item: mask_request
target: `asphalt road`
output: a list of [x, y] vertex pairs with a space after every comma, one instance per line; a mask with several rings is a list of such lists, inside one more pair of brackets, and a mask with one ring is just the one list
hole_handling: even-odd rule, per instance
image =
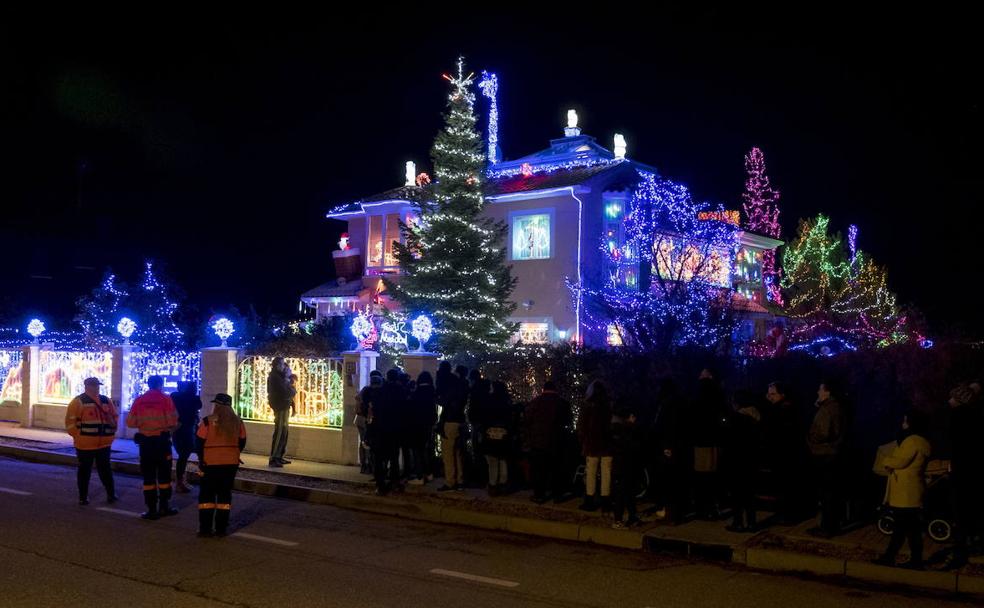
[[137, 515], [143, 509], [139, 478], [116, 475], [121, 501], [109, 508], [95, 473], [89, 507], [76, 505], [73, 468], [27, 463], [0, 456], [0, 606], [6, 608], [63, 606], [192, 608], [220, 606], [294, 608], [317, 606], [428, 608], [543, 607], [778, 607], [785, 608], [968, 605], [871, 587], [847, 587], [831, 583], [755, 573], [739, 568], [687, 561], [683, 559], [457, 527], [442, 526], [244, 494], [234, 494], [232, 536], [222, 539], [198, 539], [194, 494], [177, 497], [180, 515], [155, 522], [142, 521]]

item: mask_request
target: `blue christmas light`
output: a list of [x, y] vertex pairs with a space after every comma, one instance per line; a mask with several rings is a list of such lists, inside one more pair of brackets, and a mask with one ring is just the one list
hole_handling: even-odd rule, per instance
[[36, 343], [40, 335], [46, 331], [46, 328], [44, 324], [41, 320], [35, 318], [30, 321], [27, 326], [27, 331], [34, 339]]
[[422, 314], [411, 322], [411, 335], [419, 341], [417, 352], [422, 352], [424, 348], [425, 343], [430, 340], [433, 333], [433, 325], [430, 319], [426, 316]]
[[216, 335], [221, 341], [221, 347], [227, 347], [227, 340], [235, 331], [233, 322], [225, 317], [220, 317], [211, 326]]
[[129, 339], [133, 334], [137, 327], [135, 322], [127, 317], [123, 317], [117, 325], [117, 331], [124, 339], [124, 344], [129, 344]]
[[592, 159], [578, 159], [557, 163], [525, 163], [517, 167], [498, 169], [488, 169], [487, 176], [491, 179], [495, 179], [525, 175], [529, 175], [549, 173], [556, 171], [618, 164], [626, 161], [626, 159]]

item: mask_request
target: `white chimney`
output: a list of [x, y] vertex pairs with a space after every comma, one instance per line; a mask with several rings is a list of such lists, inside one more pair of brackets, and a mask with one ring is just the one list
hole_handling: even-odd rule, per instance
[[405, 178], [406, 179], [405, 186], [413, 186], [417, 183], [415, 182], [416, 174], [415, 163], [412, 161], [406, 161]]
[[565, 129], [565, 135], [568, 137], [574, 137], [580, 135], [581, 131], [578, 127], [578, 116], [576, 110], [570, 108], [567, 113], [567, 126]]
[[626, 140], [622, 134], [616, 133], [614, 136], [614, 152], [615, 158], [620, 159], [624, 159], [626, 156]]

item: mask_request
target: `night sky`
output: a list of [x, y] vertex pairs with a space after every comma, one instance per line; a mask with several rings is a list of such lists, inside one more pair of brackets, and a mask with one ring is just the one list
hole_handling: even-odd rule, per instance
[[30, 313], [63, 320], [73, 312], [75, 298], [95, 286], [107, 264], [125, 278], [138, 275], [143, 257], [159, 259], [203, 315], [230, 306], [286, 315], [296, 311], [298, 294], [333, 277], [330, 254], [342, 225], [323, 219], [328, 207], [402, 184], [406, 159], [429, 171], [429, 147], [440, 126], [447, 88], [441, 76], [463, 52], [471, 69], [497, 71], [500, 82], [500, 142], [506, 159], [544, 148], [548, 139], [561, 136], [567, 108], [577, 108], [584, 131], [609, 148], [614, 131], [626, 135], [630, 156], [688, 184], [697, 196], [738, 209], [744, 180], [743, 155], [754, 144], [764, 149], [773, 185], [781, 190], [785, 237], [793, 235], [797, 218], [827, 212], [838, 229], [860, 225], [859, 246], [889, 267], [891, 283], [902, 301], [917, 304], [939, 332], [958, 327], [979, 334], [978, 300], [967, 292], [979, 275], [982, 139], [979, 34], [970, 15], [742, 15], [725, 12], [663, 10], [645, 16], [622, 4], [615, 14], [488, 10], [455, 20], [409, 7], [358, 18], [296, 16], [295, 23], [237, 23], [226, 19], [146, 20], [123, 27], [94, 19], [60, 24], [10, 20], [0, 25], [2, 228], [6, 250], [0, 325], [20, 325]]

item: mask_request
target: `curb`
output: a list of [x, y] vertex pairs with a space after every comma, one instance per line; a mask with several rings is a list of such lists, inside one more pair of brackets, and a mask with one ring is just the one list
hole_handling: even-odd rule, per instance
[[984, 578], [965, 575], [954, 572], [932, 571], [915, 571], [837, 558], [804, 554], [780, 550], [749, 547], [746, 551], [746, 565], [750, 568], [778, 572], [801, 573], [823, 576], [839, 576], [863, 581], [904, 586], [924, 590], [933, 590], [977, 596], [984, 595]]

